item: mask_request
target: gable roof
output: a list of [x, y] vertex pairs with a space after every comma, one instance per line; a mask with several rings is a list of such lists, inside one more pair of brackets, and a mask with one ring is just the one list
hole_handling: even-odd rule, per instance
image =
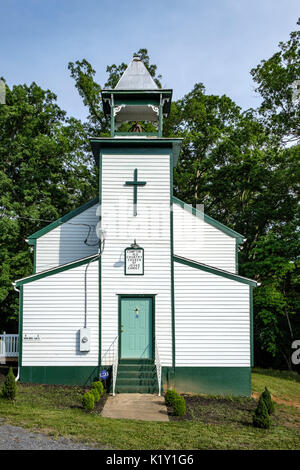
[[227, 278], [245, 284], [252, 286], [258, 286], [261, 284], [256, 281], [252, 279], [247, 278], [234, 273], [217, 268], [195, 261], [176, 255], [173, 256], [174, 261], [179, 263], [185, 265], [213, 274]]
[[53, 267], [48, 269], [17, 280], [12, 284], [17, 287], [21, 285], [29, 283], [39, 279], [53, 275], [70, 269], [75, 268], [80, 266], [91, 262], [97, 259], [101, 255], [97, 254], [94, 254], [84, 258], [77, 260], [61, 265]]
[[55, 221], [52, 222], [48, 225], [39, 230], [28, 237], [28, 243], [31, 244], [30, 242], [33, 240], [37, 239], [66, 222], [80, 214], [91, 207], [98, 203], [99, 199], [98, 197], [97, 197], [77, 208], [71, 211]]
[[121, 77], [118, 82], [114, 89], [117, 90], [153, 90], [158, 89], [158, 87], [147, 69], [142, 61], [139, 57], [134, 57]]
[[245, 237], [241, 234], [228, 227], [216, 220], [210, 216], [199, 210], [190, 205], [185, 203], [176, 197], [174, 195], [172, 198], [173, 202], [192, 214], [201, 218], [207, 223], [211, 225], [226, 234], [232, 237], [237, 239], [238, 244], [240, 244], [244, 242], [245, 241]]

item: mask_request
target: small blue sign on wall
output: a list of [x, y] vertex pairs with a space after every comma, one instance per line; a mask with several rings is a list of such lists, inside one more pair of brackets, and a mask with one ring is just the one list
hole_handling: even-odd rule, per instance
[[109, 374], [107, 370], [102, 370], [100, 373], [100, 377], [101, 379], [106, 380], [108, 378]]

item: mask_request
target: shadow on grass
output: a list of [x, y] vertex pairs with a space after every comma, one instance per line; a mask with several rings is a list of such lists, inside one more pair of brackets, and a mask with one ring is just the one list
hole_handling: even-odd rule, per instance
[[284, 371], [269, 369], [254, 368], [252, 371], [253, 373], [262, 375], [266, 375], [271, 377], [278, 378], [295, 381], [300, 383], [300, 374], [294, 371]]

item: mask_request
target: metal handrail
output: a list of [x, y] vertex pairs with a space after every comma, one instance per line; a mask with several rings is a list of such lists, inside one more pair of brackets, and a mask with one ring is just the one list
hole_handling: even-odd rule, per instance
[[115, 390], [117, 374], [118, 366], [118, 340], [119, 336], [116, 336], [111, 344], [102, 357], [102, 359], [101, 363], [104, 364], [112, 364], [112, 368], [113, 388], [113, 396], [115, 396]]
[[118, 366], [118, 340], [119, 336], [117, 336], [114, 341], [114, 346], [113, 351], [114, 349], [113, 365], [112, 370], [113, 368], [113, 396], [115, 396], [115, 390], [117, 374]]
[[161, 396], [161, 374], [162, 368], [159, 356], [159, 350], [157, 340], [155, 337], [155, 363], [157, 375], [158, 385], [158, 396]]

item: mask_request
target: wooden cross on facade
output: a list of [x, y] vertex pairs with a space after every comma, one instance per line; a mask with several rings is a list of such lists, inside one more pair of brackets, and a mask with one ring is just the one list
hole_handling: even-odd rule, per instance
[[139, 182], [138, 179], [138, 171], [136, 168], [134, 171], [134, 180], [132, 181], [126, 181], [124, 185], [133, 186], [133, 199], [134, 211], [133, 215], [136, 216], [137, 216], [137, 192], [138, 186], [145, 186], [146, 184], [146, 182]]

